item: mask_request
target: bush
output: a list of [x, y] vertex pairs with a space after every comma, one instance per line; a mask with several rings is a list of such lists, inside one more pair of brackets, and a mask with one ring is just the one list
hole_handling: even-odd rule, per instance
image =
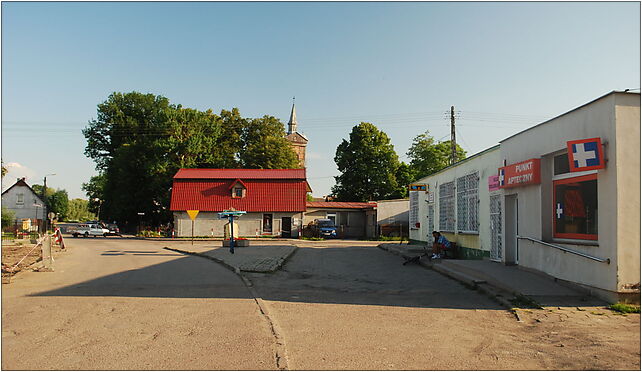
[[640, 306], [625, 304], [620, 303], [616, 303], [609, 306], [609, 309], [622, 313], [640, 313]]
[[139, 237], [162, 237], [162, 235], [160, 232], [149, 230], [143, 230], [136, 235]]
[[15, 222], [15, 213], [12, 211], [4, 207], [2, 207], [1, 212], [1, 223], [2, 227], [12, 226]]

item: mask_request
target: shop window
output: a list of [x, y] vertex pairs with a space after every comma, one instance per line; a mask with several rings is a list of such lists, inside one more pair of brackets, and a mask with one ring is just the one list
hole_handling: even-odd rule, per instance
[[440, 230], [445, 231], [454, 232], [455, 228], [455, 189], [454, 180], [440, 185], [439, 188], [439, 224]]
[[568, 157], [568, 152], [564, 152], [564, 153], [556, 156], [555, 155], [553, 160], [554, 164], [554, 175], [558, 175], [568, 173], [570, 172], [570, 169]]
[[479, 200], [478, 196], [479, 184], [479, 180], [478, 173], [476, 172], [457, 179], [457, 227], [460, 232], [469, 232], [478, 233], [478, 206]]
[[233, 193], [232, 197], [235, 198], [241, 198], [245, 196], [245, 189], [241, 187], [236, 187], [234, 188], [233, 189]]
[[326, 218], [331, 220], [336, 227], [336, 217], [337, 217], [336, 213], [327, 213], [326, 216]]
[[554, 202], [553, 209], [554, 237], [557, 238], [591, 240], [598, 240], [598, 219], [597, 174], [591, 174], [585, 176], [561, 179], [553, 182]]

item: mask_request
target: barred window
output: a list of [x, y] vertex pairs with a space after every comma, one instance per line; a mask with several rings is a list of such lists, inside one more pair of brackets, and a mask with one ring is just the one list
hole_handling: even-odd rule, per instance
[[457, 179], [457, 230], [463, 232], [478, 232], [478, 206], [479, 200], [478, 196], [479, 182], [478, 172], [475, 172]]
[[418, 217], [419, 209], [419, 191], [410, 191], [410, 200], [409, 219], [410, 229], [416, 229], [417, 227], [416, 225], [419, 221]]
[[454, 181], [453, 181], [439, 185], [439, 224], [440, 230], [453, 232], [455, 229], [455, 194]]

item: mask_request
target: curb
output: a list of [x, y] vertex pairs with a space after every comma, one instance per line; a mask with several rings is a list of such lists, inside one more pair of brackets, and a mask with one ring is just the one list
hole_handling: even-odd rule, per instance
[[188, 251], [180, 249], [168, 247], [163, 247], [164, 249], [177, 252], [178, 253], [186, 254], [200, 257], [212, 260], [222, 265], [232, 271], [238, 274], [242, 272], [269, 273], [273, 273], [281, 269], [285, 263], [289, 260], [298, 249], [298, 246], [292, 245], [294, 248], [286, 257], [280, 258], [275, 268], [271, 270], [267, 271], [260, 271], [242, 270], [238, 267], [229, 264], [221, 259], [204, 254], [196, 252]]
[[[471, 276], [446, 267], [438, 263], [420, 261], [418, 264], [424, 267], [430, 269], [461, 283], [466, 286], [488, 296], [494, 301], [507, 309], [510, 313], [514, 315], [517, 320], [521, 321], [516, 308], [507, 300], [502, 296], [502, 292], [515, 295], [514, 291], [506, 291], [491, 284], [484, 280], [475, 278]], [[388, 252], [402, 257], [406, 259], [415, 256], [410, 256], [403, 253], [399, 250], [392, 250], [385, 246], [385, 244], [381, 244], [377, 247]]]
[[[128, 237], [123, 236], [120, 238], [125, 239], [135, 240], [158, 241], [181, 242], [190, 242], [192, 238], [168, 238], [160, 237], [162, 238], [144, 237]], [[268, 238], [247, 238], [247, 240], [252, 241], [260, 241], [283, 242], [288, 242], [299, 239]], [[196, 238], [195, 236], [194, 241], [197, 242], [222, 241], [225, 239], [221, 238]]]
[[179, 249], [168, 247], [163, 247], [163, 249], [173, 251], [184, 254], [196, 256], [212, 260], [222, 265], [232, 271], [238, 274], [240, 274], [240, 269], [237, 267], [231, 265], [220, 259], [203, 254], [195, 252], [187, 251]]

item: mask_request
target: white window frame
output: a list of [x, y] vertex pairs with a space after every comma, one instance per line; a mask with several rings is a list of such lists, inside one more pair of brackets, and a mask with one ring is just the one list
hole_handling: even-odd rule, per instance
[[455, 199], [456, 195], [455, 190], [455, 180], [443, 183], [439, 187], [439, 225], [440, 231], [455, 232], [456, 227], [455, 214]]
[[479, 186], [480, 180], [478, 172], [476, 171], [455, 179], [457, 182], [456, 194], [457, 206], [457, 231], [462, 233], [479, 234]]
[[409, 227], [413, 230], [417, 230], [416, 224], [419, 223], [419, 191], [409, 191], [409, 203], [410, 207], [409, 210]]
[[17, 193], [16, 202], [17, 205], [24, 205], [24, 193]]

